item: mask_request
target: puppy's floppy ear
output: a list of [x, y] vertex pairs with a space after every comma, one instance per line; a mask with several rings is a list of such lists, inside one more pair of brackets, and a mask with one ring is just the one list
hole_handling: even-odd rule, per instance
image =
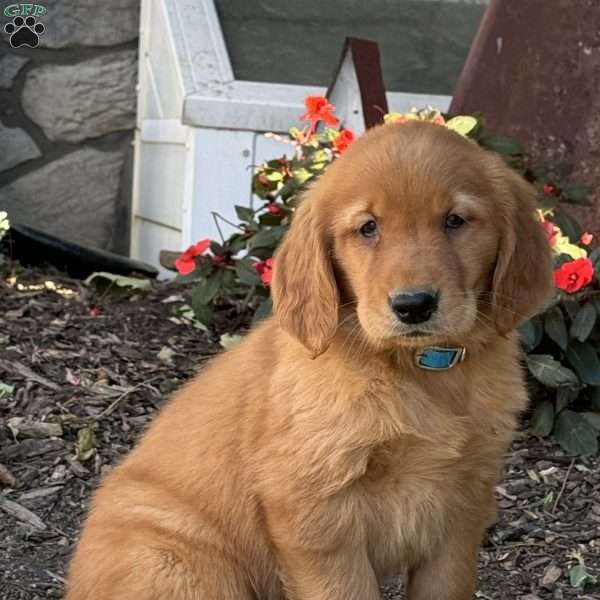
[[543, 228], [536, 215], [535, 190], [525, 180], [506, 167], [506, 177], [510, 198], [507, 198], [506, 212], [501, 224], [502, 230], [498, 256], [493, 278], [492, 288], [494, 308], [494, 322], [499, 333], [504, 334], [514, 329], [520, 324], [537, 313], [550, 298], [554, 290], [552, 274], [552, 265], [551, 250]]
[[291, 226], [274, 258], [274, 271], [272, 285], [272, 294], [274, 305], [274, 312], [282, 328], [301, 342], [310, 352], [314, 359], [325, 351], [331, 342], [337, 328], [339, 296], [334, 274], [325, 221], [319, 217], [313, 191], [309, 193], [295, 214]]

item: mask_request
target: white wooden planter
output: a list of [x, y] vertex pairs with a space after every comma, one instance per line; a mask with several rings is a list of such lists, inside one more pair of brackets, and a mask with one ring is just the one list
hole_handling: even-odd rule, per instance
[[[290, 127], [296, 126], [304, 108], [303, 101], [307, 95], [325, 93], [325, 88], [235, 80], [213, 0], [142, 0], [137, 128], [135, 139], [135, 151], [131, 255], [157, 266], [160, 249], [181, 250], [202, 238], [220, 239], [212, 214], [216, 212], [235, 221], [234, 205], [250, 204], [252, 167], [286, 152], [285, 145], [265, 137], [264, 132], [287, 132]], [[449, 106], [451, 97], [402, 93], [387, 93], [390, 111], [408, 111], [414, 106], [433, 105], [443, 110]]]

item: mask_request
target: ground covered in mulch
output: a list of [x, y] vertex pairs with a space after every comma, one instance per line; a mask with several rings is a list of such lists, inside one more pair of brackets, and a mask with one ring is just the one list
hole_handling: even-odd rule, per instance
[[[62, 597], [65, 571], [91, 493], [103, 472], [118, 461], [130, 448], [170, 393], [194, 374], [208, 358], [221, 350], [218, 334], [208, 334], [193, 327], [178, 311], [189, 291], [185, 287], [161, 286], [148, 293], [122, 296], [91, 291], [78, 282], [55, 273], [19, 269], [0, 276], [0, 600], [27, 600]], [[569, 457], [551, 443], [530, 438], [524, 431], [508, 455], [505, 476], [497, 490], [501, 517], [480, 553], [480, 577], [477, 599], [523, 599], [600, 598], [600, 584], [588, 583], [584, 588], [573, 585], [577, 580], [600, 575], [600, 459]], [[231, 314], [222, 316], [218, 330], [238, 329], [242, 321]], [[401, 599], [398, 583], [382, 588], [383, 598]]]

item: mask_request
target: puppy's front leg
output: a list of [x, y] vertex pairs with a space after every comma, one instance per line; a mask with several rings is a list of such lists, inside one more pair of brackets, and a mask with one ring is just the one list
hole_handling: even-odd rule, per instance
[[449, 539], [444, 540], [436, 553], [431, 558], [409, 572], [408, 591], [407, 596], [408, 600], [471, 600], [475, 591], [477, 574], [477, 555], [484, 528], [479, 531], [470, 533], [466, 531], [457, 532]]
[[331, 553], [307, 553], [303, 551], [279, 551], [279, 560], [282, 570], [281, 575], [288, 600], [380, 600], [379, 589], [376, 578], [368, 558], [361, 549], [348, 549]]

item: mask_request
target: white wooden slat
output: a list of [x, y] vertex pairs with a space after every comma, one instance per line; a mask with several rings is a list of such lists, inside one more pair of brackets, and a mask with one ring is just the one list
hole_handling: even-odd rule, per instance
[[179, 144], [185, 145], [188, 137], [189, 128], [181, 124], [178, 119], [144, 119], [141, 123], [141, 142], [154, 143]]
[[[193, 160], [193, 180], [186, 185], [186, 199], [184, 205], [184, 218], [189, 228], [189, 234], [184, 233], [184, 240], [188, 235], [192, 243], [200, 239], [208, 238], [220, 241], [220, 235], [212, 215], [213, 211], [237, 224], [237, 217], [234, 209], [235, 205], [248, 205], [251, 191], [250, 187], [253, 161], [254, 133], [251, 132], [196, 128], [193, 132], [190, 142]], [[220, 221], [220, 227], [226, 237], [232, 232], [233, 228]]]
[[159, 267], [159, 253], [161, 249], [174, 250], [182, 249], [181, 232], [138, 217], [134, 217], [132, 225], [132, 242], [131, 253], [132, 257], [149, 263], [158, 267], [162, 278], [170, 278], [174, 274]]
[[181, 230], [183, 228], [182, 213], [184, 198], [184, 187], [187, 149], [185, 145], [168, 143], [143, 143], [143, 151], [139, 157], [138, 201], [136, 205], [136, 211], [134, 215]]
[[359, 83], [354, 64], [352, 52], [348, 50], [345, 55], [340, 69], [335, 82], [330, 90], [329, 99], [337, 108], [336, 115], [340, 120], [345, 128], [353, 130], [355, 134], [360, 135], [365, 129], [364, 116], [361, 99]]
[[445, 95], [422, 94], [410, 93], [388, 92], [386, 95], [388, 102], [388, 108], [390, 112], [408, 112], [413, 108], [419, 109], [431, 106], [443, 112], [447, 111], [453, 97]]
[[142, 59], [147, 59], [150, 65], [155, 93], [157, 95], [162, 117], [171, 118], [181, 118], [184, 95], [184, 89], [182, 79], [181, 68], [174, 50], [174, 33], [172, 25], [173, 15], [169, 20], [168, 3], [164, 0], [154, 0], [150, 17], [150, 25], [151, 31], [149, 45], [145, 47]]

